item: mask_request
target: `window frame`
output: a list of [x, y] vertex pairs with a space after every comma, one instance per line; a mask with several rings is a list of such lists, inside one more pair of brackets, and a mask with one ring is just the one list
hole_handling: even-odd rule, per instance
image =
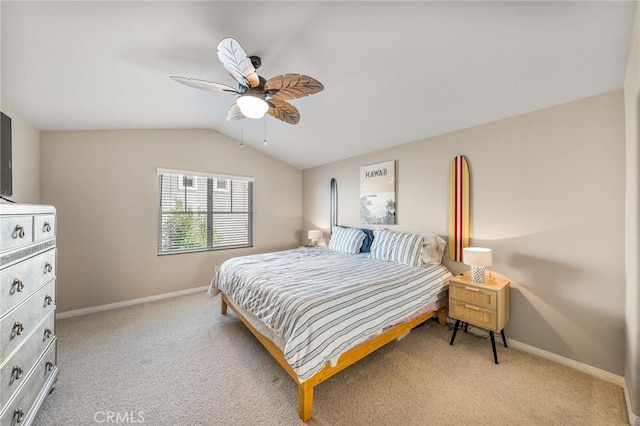
[[[158, 168], [157, 173], [158, 218], [157, 229], [157, 256], [180, 254], [195, 253], [253, 247], [253, 187], [255, 179], [251, 177], [192, 171]], [[197, 179], [206, 179], [207, 193], [207, 211], [205, 212], [206, 222], [207, 246], [203, 247], [168, 250], [163, 250], [163, 217], [167, 215], [174, 215], [179, 212], [163, 211], [163, 179], [167, 175], [179, 176], [179, 178], [194, 178], [194, 185], [186, 188], [178, 182], [178, 191], [185, 191], [185, 198], [189, 192], [197, 190], [198, 184]], [[247, 215], [247, 241], [237, 245], [215, 246], [215, 230], [213, 223], [216, 215], [228, 215], [232, 214]], [[247, 211], [234, 212], [233, 203], [233, 187], [234, 181], [247, 183], [246, 195], [247, 199]], [[215, 208], [215, 193], [229, 193], [231, 198], [229, 210], [225, 212]], [[220, 188], [218, 184], [219, 180], [226, 180], [225, 188]], [[191, 212], [195, 215], [203, 216], [203, 212]], [[181, 212], [178, 214], [189, 214], [189, 212]]]

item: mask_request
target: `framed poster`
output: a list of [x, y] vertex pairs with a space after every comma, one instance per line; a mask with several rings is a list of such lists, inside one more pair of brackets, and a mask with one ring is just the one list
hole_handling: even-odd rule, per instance
[[361, 222], [364, 224], [396, 224], [395, 185], [395, 161], [390, 161], [381, 163], [360, 167], [360, 200]]

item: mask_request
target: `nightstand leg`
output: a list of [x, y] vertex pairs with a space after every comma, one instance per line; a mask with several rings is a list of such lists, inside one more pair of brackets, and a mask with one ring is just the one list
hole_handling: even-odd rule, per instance
[[453, 345], [455, 339], [459, 324], [460, 324], [460, 320], [456, 320], [456, 322], [454, 328], [454, 329], [450, 343], [450, 345]]
[[467, 332], [468, 330], [469, 323], [464, 323], [464, 332]]
[[498, 360], [496, 348], [495, 343], [495, 338], [494, 333], [493, 331], [489, 331], [490, 336], [491, 340], [492, 347], [494, 358], [495, 364], [498, 364]]
[[504, 328], [502, 331], [501, 329], [501, 334], [503, 342], [505, 348], [508, 347], [507, 344], [506, 337], [504, 332]]

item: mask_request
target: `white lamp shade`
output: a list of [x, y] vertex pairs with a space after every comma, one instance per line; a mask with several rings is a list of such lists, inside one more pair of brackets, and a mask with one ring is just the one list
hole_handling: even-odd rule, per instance
[[488, 248], [474, 247], [463, 248], [463, 263], [467, 265], [474, 266], [492, 266], [492, 250]]
[[308, 233], [308, 239], [313, 240], [317, 240], [321, 238], [322, 236], [322, 232], [318, 230], [309, 230]]
[[249, 118], [256, 119], [262, 118], [269, 108], [268, 104], [262, 99], [258, 97], [251, 95], [244, 95], [239, 97], [236, 102], [240, 110], [243, 115]]

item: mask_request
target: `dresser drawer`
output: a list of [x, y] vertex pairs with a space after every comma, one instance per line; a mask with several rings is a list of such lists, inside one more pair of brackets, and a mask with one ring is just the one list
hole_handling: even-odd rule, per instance
[[11, 357], [6, 360], [0, 370], [0, 406], [4, 406], [25, 380], [28, 374], [53, 339], [55, 331], [54, 326], [55, 317], [53, 310], [20, 347]]
[[45, 283], [55, 278], [55, 273], [56, 251], [53, 249], [46, 252], [30, 258], [9, 268], [0, 271], [0, 318], [6, 314], [15, 306], [41, 287]]
[[0, 320], [0, 365], [32, 331], [47, 314], [55, 309], [55, 279], [41, 288], [27, 299], [9, 314]]
[[[49, 386], [43, 387], [51, 380], [55, 380], [58, 370], [56, 364], [56, 341], [54, 340], [44, 355], [37, 363], [35, 367], [25, 379], [26, 381], [15, 396], [6, 407], [6, 409], [0, 418], [0, 426], [17, 426], [33, 421], [36, 411], [39, 406], [34, 404], [37, 400], [42, 401], [42, 398], [38, 398], [40, 394], [49, 391]], [[21, 419], [19, 423], [16, 420]]]
[[29, 244], [33, 241], [33, 216], [4, 216], [0, 218], [0, 251], [15, 248]]
[[34, 215], [33, 238], [34, 242], [40, 241], [55, 237], [55, 215]]
[[449, 315], [453, 318], [490, 330], [501, 331], [497, 329], [497, 314], [495, 310], [491, 310], [474, 305], [458, 301], [459, 300], [450, 300], [449, 307]]
[[496, 309], [496, 292], [494, 291], [465, 285], [460, 283], [452, 282], [449, 287], [450, 297], [459, 301], [494, 310]]

